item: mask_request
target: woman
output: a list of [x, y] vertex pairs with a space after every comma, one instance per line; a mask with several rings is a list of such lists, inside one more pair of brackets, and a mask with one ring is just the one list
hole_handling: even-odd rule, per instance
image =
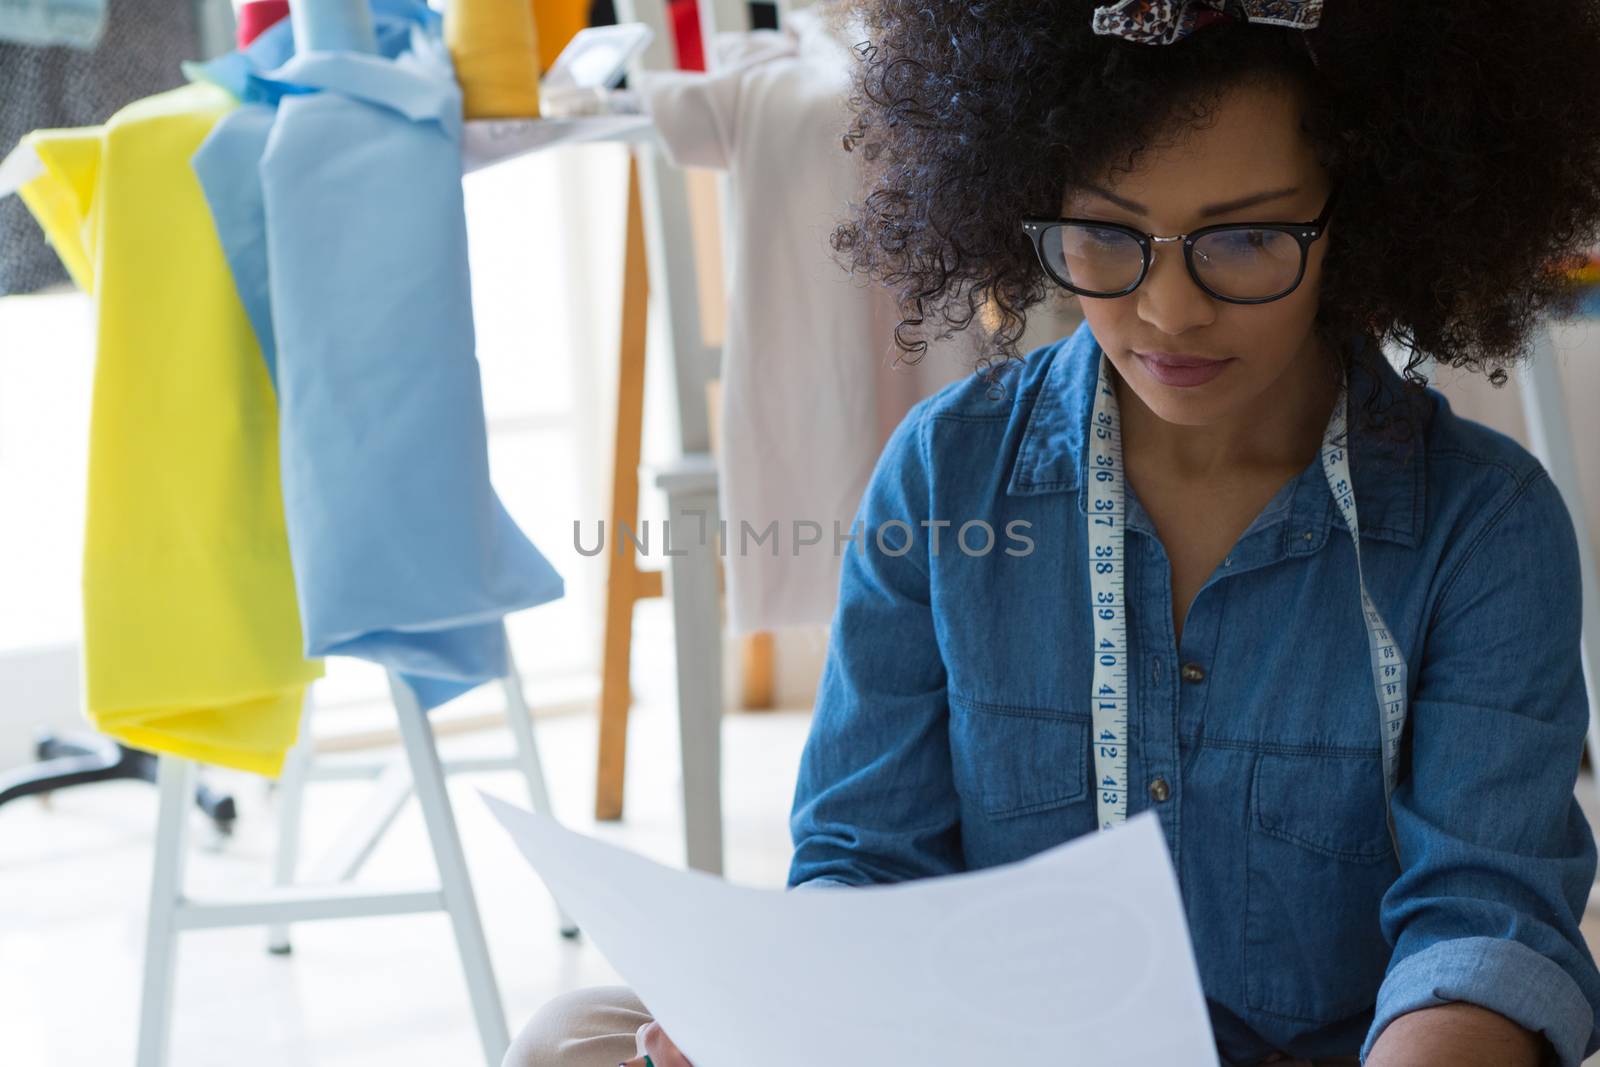
[[[1596, 866], [1595, 840], [1572, 795], [1587, 727], [1576, 541], [1569, 513], [1540, 463], [1512, 440], [1458, 416], [1414, 374], [1423, 358], [1504, 378], [1539, 315], [1570, 307], [1557, 267], [1588, 245], [1600, 224], [1600, 18], [1593, 3], [1557, 0], [1514, 20], [1489, 1], [1314, 0], [940, 3], [868, 2], [851, 137], [873, 160], [876, 188], [835, 237], [855, 268], [899, 287], [909, 332], [933, 313], [960, 329], [988, 302], [995, 364], [917, 405], [887, 443], [857, 516], [867, 536], [846, 552], [830, 646], [794, 800], [792, 888], [914, 879], [1008, 862], [1153, 808], [1172, 850], [1222, 1063], [1573, 1067], [1599, 1047], [1600, 974], [1578, 928]], [[567, 1067], [689, 1063], [626, 988], [605, 986], [557, 997], [529, 1024], [507, 1062]], [[1013, 360], [1025, 310], [1054, 288], [1078, 295], [1087, 321], [1073, 336]], [[1381, 354], [1386, 340], [1412, 349], [1402, 378]]]

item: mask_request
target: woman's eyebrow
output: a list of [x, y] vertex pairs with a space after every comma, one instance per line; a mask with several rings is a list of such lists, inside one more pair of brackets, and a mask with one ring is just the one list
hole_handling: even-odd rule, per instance
[[[1297, 186], [1258, 193], [1203, 207], [1198, 214], [1203, 218], [1210, 218], [1295, 194], [1300, 191]], [[1142, 216], [1147, 214], [1148, 209], [1145, 205], [1123, 198], [1091, 184], [1084, 184], [1084, 189], [1126, 210]]]

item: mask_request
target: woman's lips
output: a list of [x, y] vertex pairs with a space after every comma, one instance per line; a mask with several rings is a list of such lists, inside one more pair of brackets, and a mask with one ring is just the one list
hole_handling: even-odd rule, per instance
[[1213, 379], [1235, 361], [1231, 358], [1208, 360], [1158, 353], [1145, 353], [1135, 351], [1136, 355], [1149, 375], [1163, 384], [1178, 387], [1191, 387], [1205, 384]]

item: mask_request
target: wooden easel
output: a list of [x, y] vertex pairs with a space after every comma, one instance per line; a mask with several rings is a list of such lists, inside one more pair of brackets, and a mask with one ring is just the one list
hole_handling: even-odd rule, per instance
[[[615, 438], [609, 530], [615, 540], [621, 527], [638, 528], [638, 469], [641, 457], [648, 285], [637, 155], [629, 153], [629, 165]], [[607, 557], [607, 581], [600, 698], [595, 818], [614, 821], [622, 816], [628, 714], [632, 698], [629, 671], [631, 659], [633, 606], [640, 600], [663, 596], [662, 572], [640, 570], [634, 553], [611, 551]]]
[[[630, 153], [629, 162], [616, 417], [609, 530], [614, 541], [622, 524], [637, 530], [644, 394], [649, 285], [637, 154]], [[639, 600], [664, 596], [662, 571], [640, 569], [634, 553], [608, 553], [595, 804], [596, 820], [618, 820], [623, 815], [627, 725], [632, 698], [629, 671], [631, 660], [633, 609]], [[702, 330], [714, 344], [721, 341], [722, 308], [719, 261], [716, 238], [702, 239], [706, 231], [715, 227], [715, 206], [710, 187], [690, 172], [689, 183], [697, 233], [696, 248], [701, 294], [711, 294], [702, 305]], [[742, 662], [743, 687], [741, 708], [771, 708], [774, 701], [774, 662], [772, 634], [758, 633], [744, 638]], [[720, 393], [714, 380], [707, 389], [715, 454]]]

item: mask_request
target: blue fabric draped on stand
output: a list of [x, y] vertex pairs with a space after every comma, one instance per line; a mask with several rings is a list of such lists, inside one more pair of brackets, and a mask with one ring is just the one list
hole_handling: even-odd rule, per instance
[[507, 672], [505, 614], [562, 597], [563, 579], [515, 525], [492, 488], [471, 304], [461, 164], [462, 102], [436, 13], [419, 0], [377, 0], [371, 5], [378, 52], [306, 51], [296, 56], [288, 21], [267, 30], [249, 49], [186, 68], [191, 78], [213, 81], [243, 99], [193, 158], [235, 280], [279, 392], [283, 501], [309, 656], [350, 655], [398, 670], [427, 709]]

